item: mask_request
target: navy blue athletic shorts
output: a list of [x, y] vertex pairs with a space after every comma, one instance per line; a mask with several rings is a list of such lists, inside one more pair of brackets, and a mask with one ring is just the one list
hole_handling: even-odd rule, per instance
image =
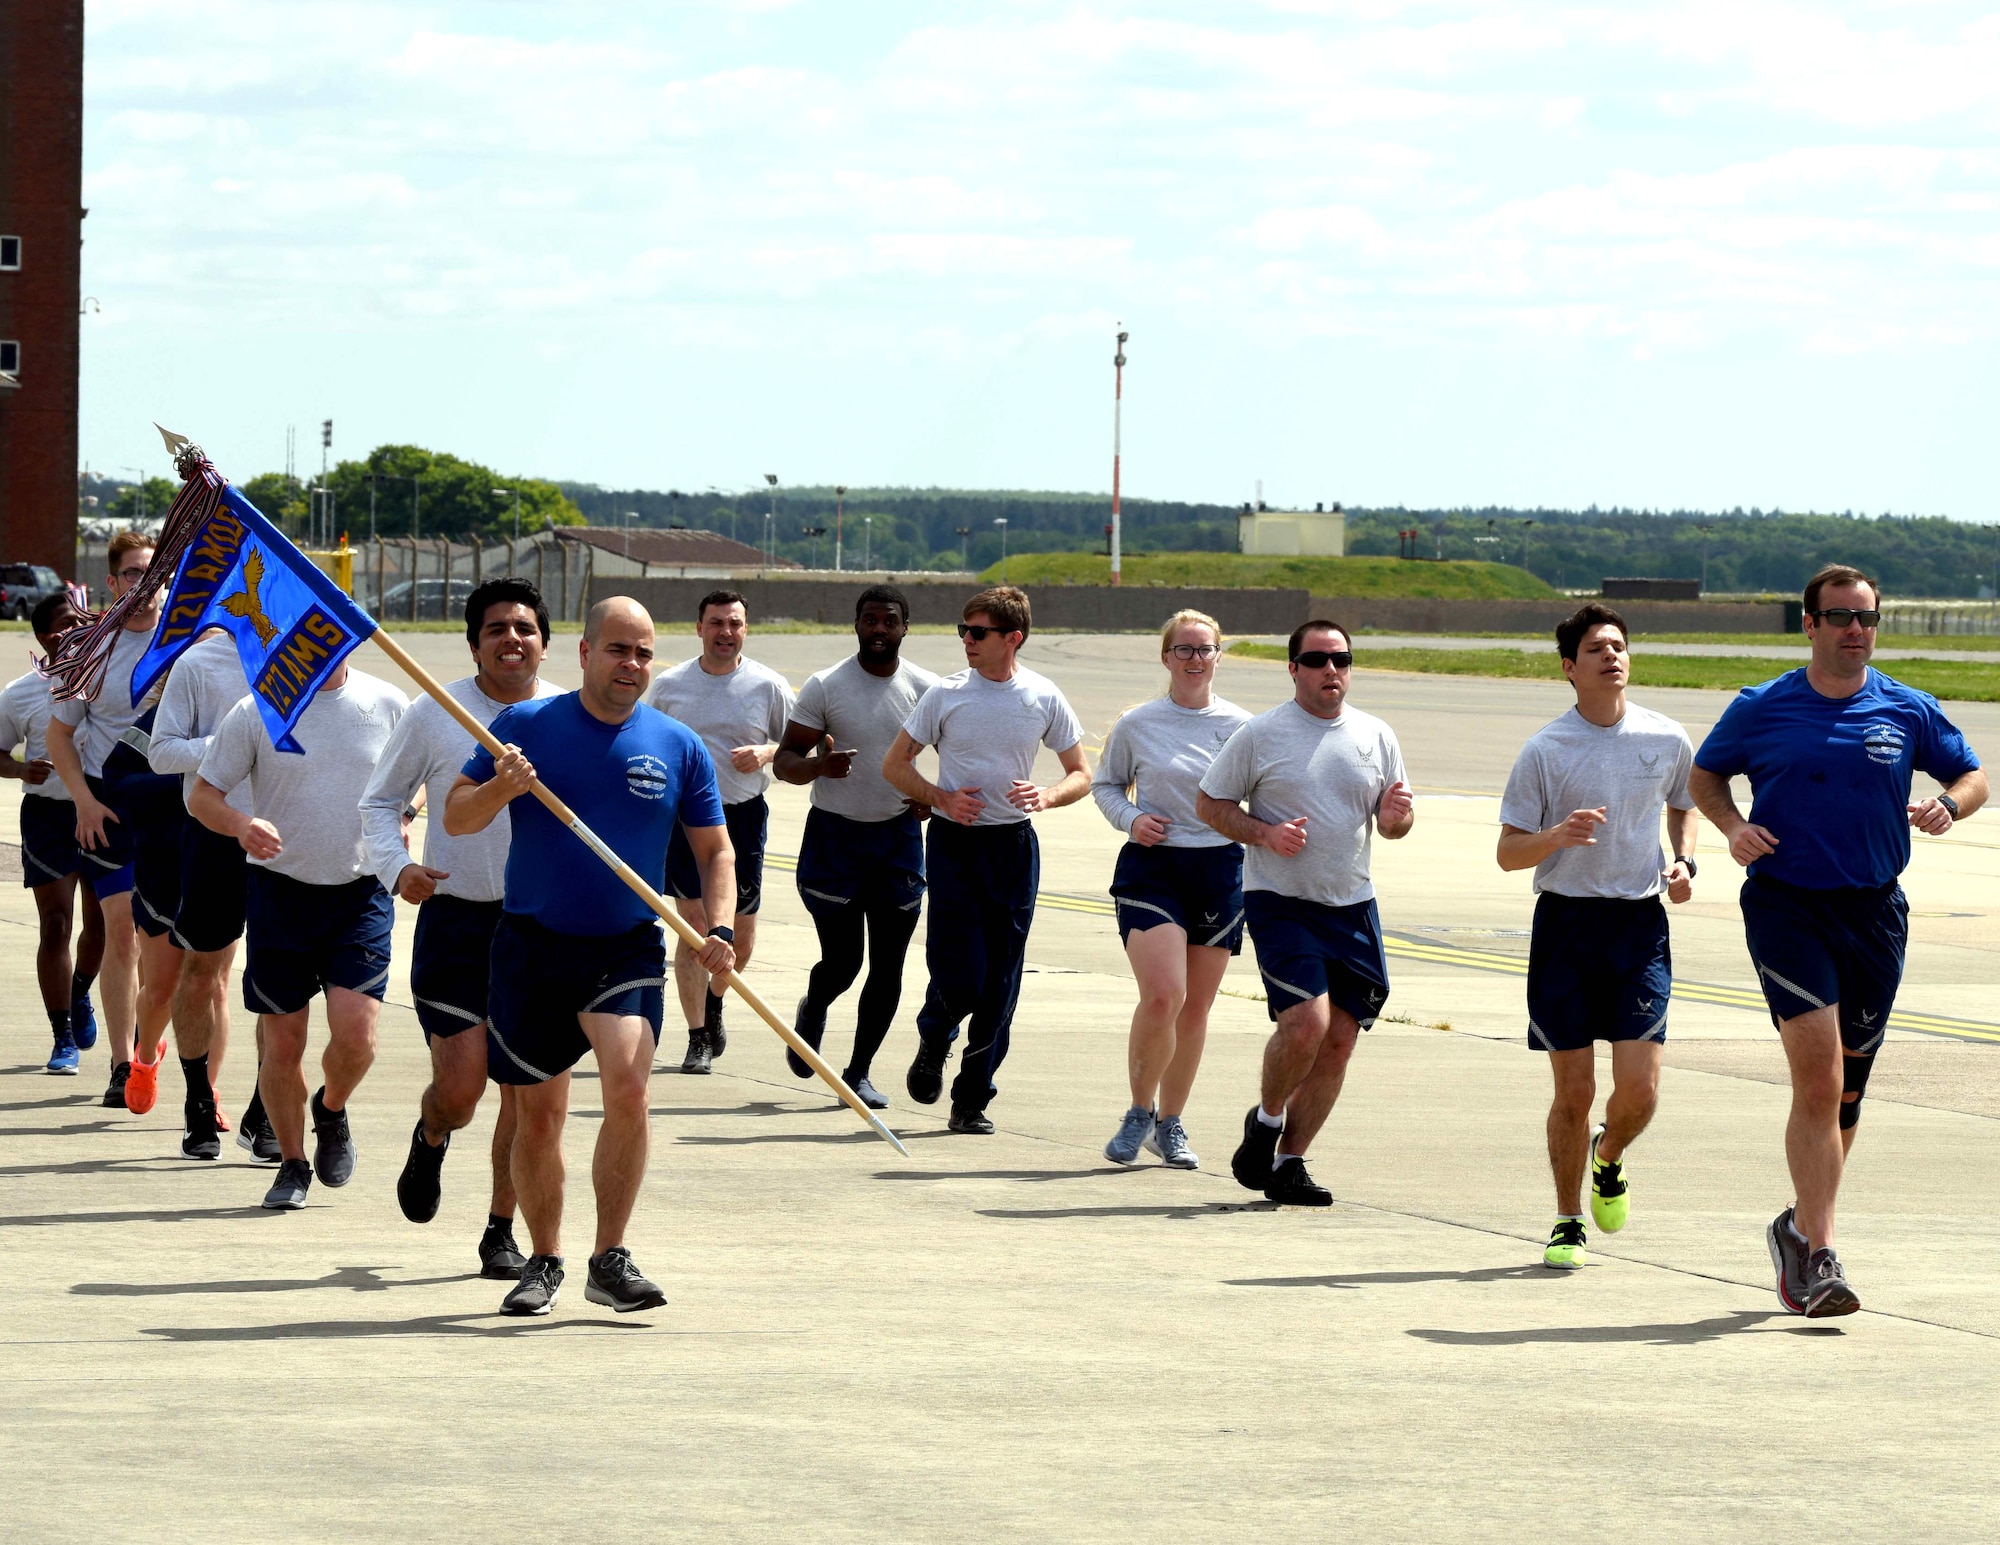
[[31, 888], [55, 882], [80, 872], [84, 866], [75, 838], [76, 808], [70, 800], [26, 793], [21, 801], [19, 822], [24, 886]]
[[[724, 821], [734, 853], [737, 890], [736, 915], [754, 915], [761, 906], [761, 886], [769, 809], [762, 795], [746, 801], [723, 806]], [[666, 875], [674, 895], [681, 900], [701, 900], [701, 874], [683, 828], [676, 823], [670, 838], [666, 860]]]
[[174, 924], [175, 941], [185, 950], [206, 953], [222, 950], [242, 936], [245, 925], [249, 865], [246, 853], [238, 840], [214, 832], [190, 815], [183, 825], [180, 841], [180, 896]]
[[1162, 923], [1171, 923], [1185, 931], [1190, 945], [1227, 948], [1232, 955], [1240, 954], [1243, 933], [1244, 899], [1242, 887], [1243, 849], [1235, 843], [1189, 848], [1143, 845], [1129, 841], [1119, 854], [1109, 892], [1114, 899], [1121, 944], [1135, 931], [1143, 932]]
[[[93, 849], [78, 844], [81, 871], [89, 880], [101, 900], [131, 891], [134, 886], [134, 840], [124, 820], [106, 819], [103, 824], [105, 843]], [[87, 776], [86, 783], [100, 803], [111, 805], [110, 789], [103, 778]], [[72, 831], [76, 824], [72, 805]]]
[[418, 1017], [427, 1042], [483, 1026], [488, 1013], [488, 992], [493, 940], [502, 916], [503, 904], [435, 894], [419, 907], [409, 977]]
[[1808, 889], [1755, 875], [1746, 879], [1740, 898], [1748, 947], [1774, 1023], [1837, 1004], [1843, 1048], [1863, 1055], [1879, 1049], [1900, 984], [1908, 930], [1908, 907], [1900, 886]]
[[657, 1046], [663, 1020], [666, 955], [660, 924], [649, 922], [614, 936], [583, 936], [558, 933], [521, 914], [503, 913], [492, 942], [488, 1010], [488, 1068], [491, 1079], [504, 1084], [539, 1084], [568, 1070], [591, 1049], [577, 1017], [584, 1012], [643, 1017], [650, 1025]]
[[287, 1014], [303, 1009], [323, 990], [339, 986], [381, 1001], [389, 973], [393, 904], [376, 879], [368, 875], [342, 885], [310, 885], [255, 864], [247, 872], [246, 961], [242, 974], [244, 1005], [253, 1014]]
[[1585, 1049], [1597, 1041], [1664, 1041], [1672, 979], [1670, 943], [1665, 907], [1657, 896], [1643, 899], [1575, 897], [1543, 891], [1535, 907], [1527, 987], [1529, 1046], [1547, 1052]]
[[1274, 1021], [1283, 1010], [1325, 995], [1364, 1029], [1371, 1028], [1390, 992], [1385, 951], [1374, 899], [1346, 906], [1330, 906], [1261, 889], [1244, 892], [1246, 922], [1267, 992], [1267, 1011]]
[[[181, 834], [187, 818], [180, 775], [154, 773], [142, 753], [122, 741], [106, 756], [101, 781], [105, 799], [115, 811], [129, 847], [133, 870], [133, 921], [150, 937], [172, 936], [181, 888]], [[135, 727], [151, 730], [151, 710]]]
[[926, 886], [922, 824], [910, 811], [881, 822], [860, 822], [817, 807], [808, 811], [795, 877], [801, 900], [810, 914], [821, 916], [857, 904], [865, 911], [890, 908], [916, 913], [921, 907]]

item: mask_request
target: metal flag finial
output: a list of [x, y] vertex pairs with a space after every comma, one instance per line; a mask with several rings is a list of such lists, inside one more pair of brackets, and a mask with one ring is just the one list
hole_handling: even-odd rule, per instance
[[201, 462], [206, 460], [205, 454], [199, 446], [187, 437], [165, 428], [155, 421], [154, 426], [160, 433], [177, 471], [184, 481], [193, 477]]

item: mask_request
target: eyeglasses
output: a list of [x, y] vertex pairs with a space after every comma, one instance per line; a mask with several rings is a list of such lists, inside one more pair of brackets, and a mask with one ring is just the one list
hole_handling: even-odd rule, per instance
[[957, 627], [958, 634], [963, 639], [970, 639], [975, 642], [982, 642], [989, 634], [1003, 637], [1012, 630], [992, 625], [977, 625], [961, 623]]
[[138, 568], [125, 568], [118, 571], [114, 577], [129, 582], [135, 582], [143, 578], [147, 571], [146, 567]]
[[1342, 669], [1350, 667], [1354, 657], [1350, 650], [1330, 651], [1303, 651], [1292, 657], [1292, 663], [1310, 670], [1322, 669], [1328, 665]]
[[1212, 644], [1191, 645], [1187, 644], [1177, 644], [1168, 647], [1165, 652], [1170, 653], [1179, 660], [1186, 661], [1195, 659], [1210, 660], [1219, 654], [1219, 646]]
[[1831, 624], [1838, 628], [1844, 628], [1858, 620], [1862, 627], [1873, 629], [1880, 623], [1881, 611], [1874, 609], [1861, 610], [1850, 608], [1830, 608], [1811, 612], [1807, 614], [1820, 621]]

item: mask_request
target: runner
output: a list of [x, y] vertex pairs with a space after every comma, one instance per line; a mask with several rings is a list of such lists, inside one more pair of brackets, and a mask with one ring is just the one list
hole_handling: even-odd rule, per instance
[[[827, 1010], [861, 974], [865, 934], [869, 967], [858, 1005], [854, 1051], [841, 1077], [871, 1109], [885, 1109], [889, 1103], [868, 1077], [873, 1058], [887, 1035], [900, 1001], [904, 959], [918, 921], [925, 887], [921, 822], [929, 808], [909, 801], [881, 776], [882, 761], [917, 702], [939, 677], [899, 658], [908, 629], [908, 599], [893, 585], [864, 589], [856, 601], [857, 654], [807, 679], [774, 762], [777, 778], [813, 789], [796, 874], [800, 895], [818, 934], [821, 955], [795, 1013], [794, 1029], [817, 1050], [825, 1034]], [[788, 1049], [787, 1062], [798, 1078], [813, 1076], [805, 1061]]]
[[[38, 916], [37, 977], [54, 1042], [45, 1072], [73, 1076], [79, 1072], [80, 1052], [94, 1046], [98, 1032], [88, 995], [103, 958], [105, 938], [103, 914], [89, 879], [81, 877], [82, 859], [76, 843], [76, 818], [71, 797], [46, 755], [46, 729], [52, 705], [49, 680], [33, 669], [0, 690], [0, 777], [18, 779], [24, 784], [20, 815], [23, 884], [32, 890]], [[53, 653], [62, 634], [81, 621], [66, 593], [45, 596], [35, 607], [30, 623], [45, 656]], [[71, 933], [81, 878], [82, 926], [72, 963]], [[11, 753], [16, 745], [23, 747], [26, 761], [17, 761]]]
[[[1766, 1229], [1781, 1303], [1789, 1311], [1822, 1318], [1854, 1312], [1860, 1304], [1833, 1247], [1835, 1200], [1874, 1059], [1881, 1048], [1901, 978], [1909, 919], [1898, 877], [1911, 860], [1910, 828], [1940, 837], [1984, 805], [1989, 789], [1977, 757], [1934, 699], [1870, 669], [1880, 615], [1880, 586], [1856, 568], [1829, 564], [1810, 578], [1802, 598], [1811, 663], [1737, 694], [1697, 753], [1689, 787], [1699, 808], [1728, 840], [1731, 857], [1749, 870], [1740, 903], [1749, 953], [1786, 1052], [1793, 1087], [1785, 1148], [1796, 1199]], [[1741, 774], [1750, 784], [1753, 805], [1747, 821], [1736, 806], [1728, 780]], [[1942, 793], [1911, 802], [1911, 783], [1917, 769], [1944, 785]]]
[[[476, 743], [435, 699], [417, 699], [395, 729], [361, 803], [372, 868], [387, 891], [420, 906], [410, 969], [410, 986], [433, 1069], [396, 1191], [404, 1216], [414, 1223], [429, 1223], [441, 1205], [441, 1171], [452, 1133], [471, 1123], [488, 1081], [486, 1026], [491, 945], [500, 917], [511, 822], [505, 809], [477, 836], [450, 837], [441, 819], [450, 790]], [[546, 604], [536, 587], [524, 579], [508, 578], [484, 582], [466, 599], [466, 634], [476, 671], [445, 689], [485, 726], [507, 706], [559, 692], [537, 678], [551, 627]], [[478, 1248], [482, 1277], [517, 1281], [525, 1261], [513, 1237], [515, 1197], [510, 1167], [517, 1120], [514, 1088], [503, 1082], [491, 1148], [492, 1189], [488, 1220]], [[412, 860], [406, 836], [410, 816], [425, 804], [430, 810], [421, 863]]]
[[1382, 720], [1346, 706], [1353, 657], [1350, 636], [1336, 623], [1314, 619], [1296, 628], [1287, 645], [1295, 699], [1256, 717], [1238, 731], [1200, 780], [1199, 819], [1245, 847], [1245, 915], [1276, 1027], [1263, 1056], [1261, 1102], [1246, 1112], [1243, 1140], [1231, 1160], [1237, 1182], [1286, 1206], [1330, 1206], [1332, 1196], [1309, 1177], [1303, 1157], [1337, 1100], [1359, 1033], [1373, 1024], [1390, 990], [1370, 868], [1372, 830], [1387, 839], [1403, 838], [1414, 825], [1413, 801], [1396, 736]]
[[[133, 746], [148, 740], [139, 723], [157, 701], [158, 685], [137, 705], [129, 697], [133, 669], [150, 646], [160, 610], [158, 599], [129, 615], [110, 653], [100, 692], [93, 700], [74, 699], [53, 703], [47, 734], [48, 756], [75, 803], [77, 845], [105, 916], [103, 996], [113, 1067], [102, 1105], [144, 1114], [153, 1106], [181, 954], [168, 935], [178, 884], [178, 826], [165, 833], [141, 829], [131, 810], [119, 810], [115, 783], [120, 765], [132, 772]], [[112, 538], [108, 554], [110, 592], [116, 600], [141, 580], [154, 554], [148, 539], [128, 530]], [[134, 897], [142, 848], [152, 908]], [[142, 815], [157, 816], [157, 800], [148, 798]], [[127, 754], [106, 770], [114, 751], [123, 744]]]
[[[702, 740], [712, 760], [735, 861], [735, 968], [747, 970], [755, 946], [768, 815], [765, 793], [773, 779], [769, 770], [796, 700], [782, 675], [742, 656], [747, 633], [747, 605], [736, 591], [716, 590], [703, 597], [698, 606], [699, 656], [660, 672], [648, 700], [652, 707], [684, 724]], [[689, 1032], [682, 1072], [705, 1075], [726, 1049], [722, 988], [712, 985], [687, 946], [677, 942], [674, 963], [677, 992]], [[681, 914], [699, 933], [709, 930], [700, 869], [687, 839], [676, 833], [669, 848], [667, 877]]]
[[[1623, 616], [1605, 605], [1590, 602], [1555, 629], [1560, 662], [1576, 694], [1575, 706], [1529, 739], [1512, 769], [1502, 801], [1497, 861], [1506, 872], [1534, 867], [1535, 908], [1527, 987], [1529, 1045], [1549, 1054], [1555, 1089], [1546, 1134], [1559, 1211], [1543, 1259], [1552, 1268], [1579, 1268], [1587, 1258], [1581, 1187], [1590, 1172], [1590, 1213], [1598, 1228], [1609, 1234], [1625, 1227], [1630, 1203], [1622, 1156], [1654, 1116], [1672, 977], [1668, 924], [1660, 894], [1679, 904], [1691, 896], [1697, 822], [1687, 784], [1694, 753], [1685, 729], [1669, 718], [1627, 701], [1630, 644]], [[1589, 1128], [1595, 1093], [1595, 1041], [1610, 1042], [1613, 1082], [1603, 1124]], [[1659, 844], [1663, 807], [1673, 856], [1669, 863]]]
[[[187, 808], [210, 830], [237, 840], [248, 855], [246, 898], [247, 961], [242, 976], [245, 1008], [257, 1015], [264, 1056], [258, 1075], [264, 1106], [279, 1143], [282, 1163], [262, 1205], [275, 1211], [303, 1208], [314, 1174], [329, 1188], [346, 1185], [358, 1161], [346, 1105], [374, 1059], [376, 1023], [388, 976], [394, 904], [371, 872], [358, 802], [408, 701], [399, 690], [342, 662], [302, 713], [292, 734], [303, 754], [275, 750], [256, 701], [246, 696], [225, 715], [202, 762]], [[304, 1064], [311, 999], [324, 992], [327, 1030], [322, 1087], [309, 1098], [316, 1143], [313, 1161], [305, 1159], [304, 1135], [308, 1106]], [[252, 812], [231, 808], [226, 796], [247, 779], [251, 787]]]
[[[917, 1023], [919, 1045], [905, 1082], [912, 1099], [933, 1105], [942, 1093], [943, 1073], [962, 1021], [970, 1019], [967, 1050], [953, 1086], [949, 1131], [980, 1136], [995, 1131], [986, 1109], [998, 1091], [992, 1079], [1007, 1054], [1039, 882], [1039, 847], [1031, 815], [1074, 803], [1088, 791], [1090, 775], [1077, 716], [1054, 684], [1016, 661], [1032, 627], [1029, 597], [1017, 587], [983, 590], [966, 603], [959, 631], [969, 667], [931, 686], [905, 721], [882, 764], [883, 777], [908, 800], [932, 807], [948, 819], [930, 822], [927, 863], [932, 898], [925, 942], [930, 984]], [[1030, 781], [1038, 745], [1056, 752], [1065, 776], [1045, 788]], [[927, 782], [913, 764], [924, 746], [937, 747], [940, 783]]]
[[555, 1306], [564, 1275], [560, 1236], [565, 1188], [561, 1145], [572, 1067], [587, 1051], [595, 1055], [603, 1114], [591, 1170], [596, 1198], [596, 1250], [590, 1260], [585, 1297], [623, 1312], [661, 1307], [666, 1296], [636, 1268], [624, 1239], [648, 1158], [648, 1084], [664, 1011], [665, 954], [657, 917], [533, 797], [517, 800], [538, 773], [612, 851], [657, 889], [663, 883], [671, 834], [684, 828], [700, 871], [710, 924], [700, 963], [722, 975], [733, 966], [731, 907], [737, 890], [722, 808], [708, 755], [695, 733], [642, 704], [656, 639], [651, 619], [636, 601], [612, 597], [591, 608], [581, 646], [582, 690], [505, 708], [490, 726], [508, 749], [497, 759], [482, 747], [468, 760], [443, 810], [446, 833], [461, 838], [483, 830], [505, 809], [513, 816], [502, 917], [493, 939], [488, 1070], [497, 1081], [518, 1086], [513, 1175], [535, 1251], [500, 1307], [506, 1314], [545, 1315]]
[[1103, 1152], [1117, 1164], [1134, 1164], [1143, 1145], [1174, 1169], [1200, 1168], [1181, 1119], [1203, 1054], [1209, 1013], [1230, 958], [1240, 952], [1243, 926], [1242, 848], [1201, 822], [1196, 813], [1199, 780], [1250, 713], [1212, 694], [1222, 632], [1213, 617], [1185, 609], [1168, 618], [1161, 635], [1161, 657], [1168, 676], [1168, 693], [1122, 715], [1110, 731], [1090, 790], [1102, 813], [1130, 839], [1120, 853], [1110, 890], [1139, 993], [1129, 1035], [1127, 1065], [1133, 1103]]
[[[179, 899], [172, 934], [183, 953], [180, 979], [171, 1004], [176, 1043], [185, 1080], [183, 1156], [193, 1159], [217, 1159], [225, 1126], [215, 1092], [228, 1039], [228, 980], [244, 925], [247, 865], [242, 845], [192, 819], [181, 826]], [[183, 803], [193, 792], [202, 760], [227, 713], [247, 695], [246, 675], [232, 634], [215, 628], [191, 645], [175, 664], [157, 713], [148, 759], [156, 774], [181, 774]], [[255, 1087], [241, 1121], [238, 1142], [259, 1163], [279, 1163], [279, 1147]], [[231, 791], [227, 803], [240, 814], [250, 814], [250, 791], [247, 783]]]

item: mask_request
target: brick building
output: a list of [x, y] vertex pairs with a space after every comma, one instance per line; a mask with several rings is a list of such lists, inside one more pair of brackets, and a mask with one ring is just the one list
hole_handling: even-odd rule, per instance
[[83, 0], [0, 0], [0, 374], [0, 527], [0, 561], [37, 562], [72, 577], [76, 562], [83, 55]]

